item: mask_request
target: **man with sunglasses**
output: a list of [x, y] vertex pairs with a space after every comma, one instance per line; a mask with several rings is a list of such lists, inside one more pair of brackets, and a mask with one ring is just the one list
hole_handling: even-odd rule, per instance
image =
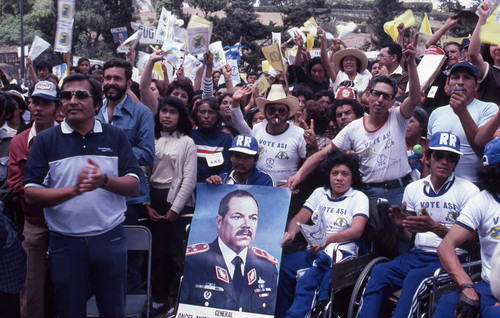
[[486, 124], [498, 111], [498, 106], [493, 103], [487, 103], [475, 99], [474, 94], [480, 84], [477, 82], [478, 76], [478, 68], [466, 61], [453, 64], [448, 77], [448, 82], [445, 88], [447, 94], [451, 95], [450, 100], [450, 104], [439, 108], [432, 112], [429, 118], [428, 127], [428, 138], [431, 138], [435, 132], [442, 131], [446, 131], [453, 132], [461, 139], [463, 156], [457, 166], [455, 174], [460, 177], [475, 183], [478, 181], [476, 169], [482, 165], [483, 148], [476, 144], [474, 141], [478, 128]]
[[[409, 253], [399, 256], [390, 262], [378, 264], [373, 268], [362, 302], [359, 317], [371, 317], [378, 316], [383, 299], [389, 294], [398, 289], [402, 289], [393, 317], [408, 317], [411, 307], [412, 299], [422, 280], [432, 275], [437, 268], [442, 267], [437, 254], [437, 248], [470, 198], [478, 194], [479, 190], [474, 184], [461, 178], [455, 176], [453, 172], [460, 158], [460, 140], [456, 135], [446, 132], [439, 132], [432, 136], [426, 154], [426, 163], [430, 169], [430, 175], [411, 183], [405, 190], [401, 209], [398, 205], [391, 206], [389, 215], [393, 224], [397, 229], [398, 239], [408, 241], [414, 238], [416, 246]], [[456, 251], [462, 260], [467, 251], [457, 247]]]
[[23, 212], [25, 220], [23, 231], [25, 238], [22, 244], [27, 254], [27, 275], [25, 284], [20, 294], [21, 312], [22, 317], [36, 317], [45, 313], [45, 294], [48, 269], [46, 262], [46, 252], [48, 248], [49, 232], [41, 207], [27, 205], [24, 193], [23, 176], [27, 159], [32, 145], [38, 133], [54, 126], [56, 113], [60, 105], [59, 91], [54, 83], [42, 80], [35, 84], [34, 90], [30, 98], [29, 109], [32, 115], [33, 126], [15, 136], [12, 140], [10, 146], [8, 172], [8, 183], [12, 193], [18, 203], [19, 210]]
[[[270, 175], [275, 179], [278, 186], [283, 185], [298, 169], [300, 161], [306, 157], [306, 142], [304, 138], [304, 130], [298, 126], [288, 123], [287, 120], [296, 113], [299, 107], [299, 102], [297, 98], [293, 96], [287, 96], [281, 84], [273, 84], [268, 94], [267, 98], [260, 97], [256, 99], [256, 104], [260, 111], [264, 114], [266, 121], [254, 125], [251, 134], [259, 142], [259, 157], [257, 163], [257, 168]], [[245, 96], [250, 95], [254, 90], [247, 86], [236, 91], [233, 95], [233, 109], [232, 114], [233, 122], [243, 122], [243, 114], [239, 111], [233, 111], [238, 109], [240, 100]]]
[[27, 202], [44, 208], [45, 218], [50, 231], [49, 240], [49, 263], [59, 317], [84, 317], [86, 310], [86, 304], [90, 287], [96, 296], [101, 317], [124, 317], [127, 274], [127, 249], [123, 226], [126, 204], [125, 197], [139, 195], [139, 166], [125, 134], [120, 128], [98, 122], [94, 117], [102, 102], [101, 84], [83, 74], [73, 74], [65, 78], [60, 92], [62, 108], [65, 118], [61, 125], [50, 128], [37, 135], [31, 148], [23, 179]]
[[378, 76], [373, 79], [369, 92], [368, 99], [370, 111], [368, 115], [353, 121], [340, 131], [328, 146], [308, 158], [297, 173], [287, 181], [288, 186], [293, 190], [325, 159], [329, 151], [336, 149], [343, 151], [353, 150], [360, 159], [360, 169], [364, 185], [362, 191], [370, 198], [377, 198], [382, 197], [387, 199], [391, 205], [400, 203], [403, 195], [404, 188], [411, 180], [410, 174], [411, 169], [408, 163], [405, 142], [405, 136], [409, 121], [420, 98], [420, 88], [415, 59], [417, 37], [412, 32], [411, 44], [408, 44], [403, 52], [408, 64], [409, 86], [409, 95], [399, 107], [393, 107], [398, 88], [395, 80], [386, 76]]

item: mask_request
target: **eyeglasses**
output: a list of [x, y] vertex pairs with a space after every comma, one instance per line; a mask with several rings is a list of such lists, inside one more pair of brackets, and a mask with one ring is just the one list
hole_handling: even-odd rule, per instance
[[371, 95], [376, 96], [374, 97], [379, 98], [381, 95], [383, 98], [383, 99], [388, 101], [393, 99], [394, 97], [394, 95], [393, 94], [389, 94], [378, 91], [378, 90], [373, 89], [371, 90], [370, 91]]
[[433, 153], [432, 151], [432, 156], [436, 161], [440, 161], [445, 158], [450, 163], [458, 163], [459, 159], [459, 155], [454, 153], [445, 152], [439, 151], [434, 151]]
[[269, 116], [273, 116], [276, 112], [278, 112], [280, 116], [286, 116], [288, 112], [288, 110], [286, 107], [282, 107], [278, 108], [274, 106], [268, 106], [267, 108], [266, 106], [266, 111]]
[[87, 90], [77, 90], [75, 91], [62, 91], [60, 94], [61, 100], [63, 101], [67, 101], [71, 100], [73, 96], [75, 96], [77, 100], [82, 100], [92, 96], [94, 95], [90, 94]]

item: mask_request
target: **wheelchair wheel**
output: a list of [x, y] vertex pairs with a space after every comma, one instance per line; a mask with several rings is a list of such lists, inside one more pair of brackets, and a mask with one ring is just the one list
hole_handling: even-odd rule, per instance
[[359, 309], [361, 304], [361, 300], [367, 284], [371, 272], [373, 268], [376, 264], [389, 261], [389, 258], [385, 257], [377, 257], [368, 263], [361, 273], [357, 280], [352, 293], [351, 296], [348, 309], [348, 313], [347, 318], [353, 318], [357, 317]]

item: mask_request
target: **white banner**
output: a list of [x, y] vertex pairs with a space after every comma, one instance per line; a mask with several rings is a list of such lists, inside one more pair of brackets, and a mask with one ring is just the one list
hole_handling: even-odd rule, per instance
[[166, 39], [163, 46], [162, 45], [162, 50], [167, 52], [166, 56], [165, 54], [165, 59], [172, 65], [177, 69], [178, 68], [179, 68], [182, 62], [181, 60], [183, 55], [182, 48], [184, 47], [184, 43], [177, 42], [172, 40]]
[[209, 33], [209, 28], [188, 28], [187, 31], [187, 38], [188, 50], [191, 54], [195, 55], [204, 54], [208, 50], [209, 46], [209, 42], [208, 42], [210, 34]]
[[162, 44], [162, 42], [158, 42], [155, 38], [156, 34], [156, 29], [151, 27], [148, 27], [139, 23], [133, 22], [131, 22], [131, 26], [134, 31], [134, 32], [139, 30], [143, 31], [139, 42], [141, 44], [154, 44], [152, 45], [158, 44]]
[[162, 10], [160, 18], [158, 23], [156, 35], [155, 34], [156, 39], [162, 43], [167, 39], [172, 39], [173, 35], [173, 28], [177, 18], [173, 13], [169, 11], [164, 8], [162, 8]]
[[220, 70], [223, 66], [227, 64], [224, 51], [222, 46], [222, 42], [221, 41], [217, 41], [215, 42], [210, 44], [208, 49], [212, 52], [213, 56], [213, 69], [216, 70]]
[[127, 39], [117, 48], [117, 52], [120, 53], [124, 53], [129, 52], [130, 48], [135, 49], [140, 39], [142, 32], [143, 31], [136, 31], [134, 34]]
[[71, 51], [73, 24], [73, 19], [71, 22], [61, 21], [57, 21], [57, 27], [54, 48], [54, 52], [63, 52], [61, 53], [71, 52]]
[[37, 36], [35, 36], [34, 41], [33, 39], [32, 45], [28, 54], [28, 59], [29, 57], [32, 61], [34, 60], [39, 56], [47, 49], [51, 46], [48, 42]]
[[58, 0], [58, 22], [67, 21], [65, 22], [70, 22], [74, 19], [75, 5], [75, 0]]
[[60, 80], [65, 72], [66, 72], [67, 68], [67, 64], [65, 63], [59, 65], [53, 66], [52, 71], [52, 73], [56, 75]]
[[189, 78], [194, 82], [194, 80], [196, 76], [196, 72], [202, 67], [203, 67], [203, 63], [190, 54], [186, 54], [183, 64], [184, 68], [184, 72], [185, 76]]
[[233, 83], [234, 84], [238, 84], [242, 81], [241, 80], [239, 72], [237, 60], [231, 59], [232, 60], [227, 60], [228, 63], [231, 68], [231, 79]]

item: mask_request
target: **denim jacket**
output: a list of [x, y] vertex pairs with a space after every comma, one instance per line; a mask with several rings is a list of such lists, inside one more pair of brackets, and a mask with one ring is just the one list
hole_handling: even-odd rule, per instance
[[[124, 98], [114, 109], [111, 124], [118, 127], [122, 128], [127, 136], [137, 160], [140, 166], [152, 166], [154, 161], [154, 119], [151, 110], [145, 105], [135, 102], [127, 94]], [[144, 175], [140, 169], [140, 192], [138, 197], [127, 197], [127, 204], [141, 204], [150, 202], [149, 195]], [[108, 99], [104, 99], [102, 108], [97, 113], [96, 118], [102, 122], [109, 123], [107, 112]]]

